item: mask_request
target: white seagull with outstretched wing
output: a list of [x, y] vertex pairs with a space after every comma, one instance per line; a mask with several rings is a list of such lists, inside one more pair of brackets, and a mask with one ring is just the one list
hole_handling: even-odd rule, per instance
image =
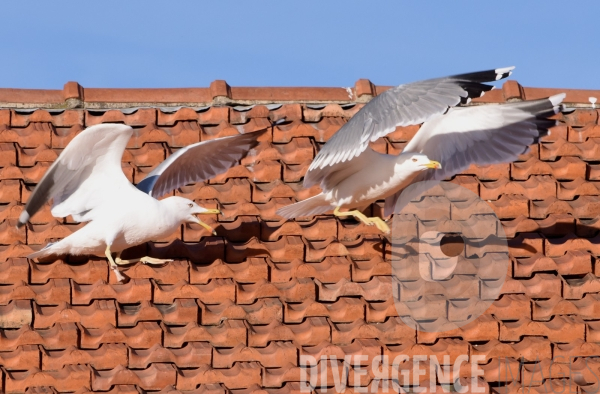
[[[353, 216], [367, 224], [376, 226], [385, 233], [389, 233], [389, 226], [379, 217], [367, 217], [358, 210], [342, 212], [341, 208], [363, 208], [377, 200], [385, 198], [385, 216], [399, 211], [413, 198], [418, 196], [438, 182], [464, 170], [472, 164], [485, 165], [513, 161], [547, 132], [557, 122], [547, 118], [561, 111], [561, 103], [566, 94], [554, 95], [546, 99], [490, 105], [455, 107], [494, 88], [486, 83], [509, 77], [514, 66], [492, 70], [458, 75], [405, 84], [388, 90], [370, 101], [347, 122], [322, 148], [311, 164], [304, 178], [304, 188], [319, 184], [323, 191], [318, 195], [279, 209], [277, 213], [282, 217], [289, 218], [319, 214], [333, 209], [336, 216]], [[392, 132], [399, 126], [421, 124], [422, 126], [400, 155], [381, 154], [372, 150], [367, 144]]]
[[[117, 269], [117, 265], [130, 262], [120, 259], [120, 252], [129, 247], [170, 235], [184, 223], [198, 223], [213, 233], [211, 228], [194, 215], [208, 213], [219, 213], [219, 210], [202, 208], [191, 200], [174, 195], [159, 201], [158, 198], [184, 185], [209, 179], [223, 172], [237, 163], [257, 144], [257, 139], [266, 130], [196, 143], [176, 151], [150, 173], [136, 187], [129, 182], [122, 170], [121, 159], [133, 131], [131, 127], [120, 124], [101, 124], [87, 128], [72, 140], [45, 174], [34, 190], [19, 218], [18, 227], [22, 227], [48, 200], [53, 199], [51, 214], [56, 217], [72, 216], [76, 222], [91, 222], [67, 237], [28, 256], [32, 258], [66, 254], [79, 255], [104, 253], [120, 281], [124, 279]], [[165, 261], [146, 256], [139, 260], [149, 263], [161, 263]], [[112, 258], [112, 252], [118, 252], [116, 259]]]

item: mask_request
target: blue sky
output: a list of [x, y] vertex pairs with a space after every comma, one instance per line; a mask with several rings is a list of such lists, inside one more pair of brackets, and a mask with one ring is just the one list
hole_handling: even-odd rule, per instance
[[131, 0], [109, 1], [19, 1], [3, 2], [0, 31], [4, 56], [0, 62], [1, 87], [61, 89], [65, 82], [75, 80], [85, 87], [202, 87], [217, 79], [225, 79], [231, 86], [353, 86], [358, 78], [368, 78], [376, 84], [391, 85], [456, 73], [513, 65], [518, 66], [513, 77], [525, 86], [589, 89], [600, 89], [600, 2], [596, 1], [411, 1], [355, 1], [351, 0], [287, 1], [146, 1]]

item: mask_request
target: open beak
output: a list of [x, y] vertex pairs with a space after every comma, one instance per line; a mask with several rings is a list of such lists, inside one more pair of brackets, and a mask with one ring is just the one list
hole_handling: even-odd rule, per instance
[[431, 161], [428, 163], [423, 165], [427, 168], [432, 169], [441, 169], [442, 167], [442, 166], [439, 162], [435, 161]]
[[206, 210], [200, 213], [201, 214], [221, 214], [221, 211], [218, 209], [206, 209]]
[[[196, 218], [197, 220], [197, 224], [201, 225], [203, 227], [207, 230], [213, 235], [217, 235], [216, 231], [207, 224], [200, 220], [201, 219]], [[204, 211], [196, 214], [194, 215], [205, 214], [221, 214], [221, 211], [217, 209], [207, 209]]]

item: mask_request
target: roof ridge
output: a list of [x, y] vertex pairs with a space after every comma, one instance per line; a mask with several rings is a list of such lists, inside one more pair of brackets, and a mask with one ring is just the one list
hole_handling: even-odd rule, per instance
[[[275, 103], [299, 103], [303, 104], [334, 103], [342, 104], [355, 103], [363, 103], [391, 88], [391, 86], [374, 85], [369, 79], [360, 79], [351, 87], [232, 87], [223, 80], [215, 80], [207, 87], [171, 88], [85, 88], [75, 81], [67, 82], [61, 90], [0, 88], [0, 108], [18, 108], [70, 109], [76, 108], [93, 109], [130, 108], [141, 107], [188, 107], [238, 105], [259, 105]], [[515, 79], [503, 83], [502, 88], [487, 93], [484, 97], [473, 100], [474, 103], [488, 103], [541, 98], [563, 92], [567, 93], [566, 102], [578, 107], [596, 107], [594, 97], [600, 97], [600, 90], [588, 90], [522, 87]]]

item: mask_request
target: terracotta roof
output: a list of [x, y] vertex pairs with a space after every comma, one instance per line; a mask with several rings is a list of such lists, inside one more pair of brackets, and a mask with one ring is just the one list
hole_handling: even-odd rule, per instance
[[[111, 88], [84, 88], [76, 82], [67, 82], [62, 90], [48, 90], [0, 88], [0, 107], [13, 108], [37, 108], [60, 109], [81, 108], [90, 109], [127, 108], [139, 106], [175, 106], [240, 105], [278, 103], [364, 103], [391, 87], [374, 85], [369, 79], [360, 79], [351, 87], [314, 88], [310, 87], [230, 87], [225, 80], [214, 80], [208, 88], [149, 88], [145, 89]], [[489, 92], [483, 97], [473, 101], [483, 103], [517, 99], [528, 100], [541, 98], [562, 92], [568, 93], [564, 102], [589, 105], [588, 97], [600, 97], [600, 91], [522, 87], [518, 82], [511, 80], [504, 83], [501, 90]]]
[[[0, 375], [5, 392], [176, 391], [247, 393], [264, 389], [277, 393], [300, 392], [299, 355], [399, 355], [449, 355], [452, 363], [461, 354], [484, 357], [482, 384], [495, 392], [514, 393], [527, 384], [544, 393], [543, 381], [559, 390], [568, 378], [565, 361], [550, 368], [552, 357], [579, 357], [570, 367], [583, 377], [569, 382], [585, 391], [600, 367], [591, 357], [600, 353], [600, 279], [595, 257], [599, 255], [600, 135], [599, 112], [588, 99], [600, 96], [600, 91], [567, 90], [566, 102], [577, 110], [557, 117], [561, 124], [515, 163], [470, 169], [452, 179], [485, 199], [505, 225], [511, 260], [508, 277], [496, 302], [474, 323], [448, 332], [416, 332], [402, 322], [390, 298], [399, 279], [392, 276], [390, 243], [374, 228], [325, 214], [310, 220], [282, 221], [275, 213], [277, 208], [318, 193], [318, 188], [303, 189], [301, 179], [317, 149], [372, 97], [386, 89], [361, 79], [351, 88], [235, 88], [217, 80], [208, 88], [178, 89], [92, 89], [69, 82], [62, 91], [0, 89]], [[224, 214], [207, 219], [219, 235], [210, 237], [200, 226], [188, 225], [167, 239], [137, 247], [133, 252], [176, 260], [161, 267], [136, 264], [123, 271], [132, 280], [118, 284], [103, 258], [79, 257], [36, 264], [24, 257], [50, 240], [67, 236], [82, 225], [52, 217], [47, 206], [23, 229], [15, 230], [16, 220], [37, 181], [69, 141], [85, 127], [102, 122], [122, 122], [137, 128], [123, 159], [123, 171], [136, 183], [173, 149], [203, 140], [262, 129], [284, 117], [286, 122], [270, 128], [252, 157], [205, 184], [185, 187], [175, 192], [208, 207], [220, 207]], [[513, 80], [475, 102], [479, 104], [538, 98], [562, 91], [557, 89], [523, 88]], [[469, 220], [471, 207], [436, 196], [423, 199], [414, 226], [428, 226], [427, 207], [448, 207], [457, 220]], [[380, 152], [397, 153], [419, 128], [401, 128], [373, 145]], [[374, 383], [373, 374], [359, 377], [363, 387]], [[447, 313], [460, 317], [461, 309], [450, 303]], [[383, 211], [380, 203], [367, 208], [375, 215]], [[423, 310], [424, 317], [436, 318], [436, 311]], [[516, 380], [508, 385], [502, 384], [508, 373]], [[325, 372], [333, 382], [331, 365]], [[460, 377], [471, 376], [463, 367]], [[349, 382], [358, 372], [351, 368]]]

